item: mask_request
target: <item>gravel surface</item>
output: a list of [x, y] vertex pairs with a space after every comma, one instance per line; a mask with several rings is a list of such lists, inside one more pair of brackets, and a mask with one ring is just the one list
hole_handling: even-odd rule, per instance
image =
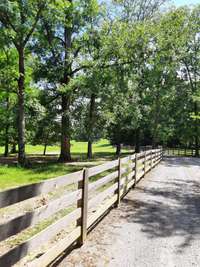
[[200, 159], [190, 158], [167, 158], [148, 174], [124, 199], [121, 203], [119, 209], [113, 209], [99, 224], [89, 235], [86, 243], [80, 248], [75, 250], [57, 265], [60, 267], [101, 267], [105, 266], [112, 267], [159, 267], [163, 266], [172, 267], [181, 267], [200, 266]]

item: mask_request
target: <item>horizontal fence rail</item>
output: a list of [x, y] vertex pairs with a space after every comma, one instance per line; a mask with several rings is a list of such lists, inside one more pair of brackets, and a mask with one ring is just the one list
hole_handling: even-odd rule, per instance
[[[163, 153], [164, 153], [165, 156], [178, 156], [191, 157], [195, 156], [195, 152], [196, 152], [194, 148], [179, 148], [175, 147], [177, 148], [165, 148]], [[199, 153], [200, 155], [200, 151], [199, 149]]]
[[[76, 242], [81, 245], [86, 240], [87, 234], [91, 227], [111, 208], [119, 205], [121, 200], [134, 185], [137, 184], [142, 177], [161, 161], [163, 154], [163, 149], [153, 149], [144, 152], [117, 159], [95, 167], [87, 168], [77, 172], [62, 176], [39, 183], [24, 186], [0, 192], [0, 212], [8, 208], [14, 208], [15, 213], [5, 221], [0, 222], [0, 245], [4, 242], [17, 238], [18, 242], [10, 246], [7, 251], [0, 254], [0, 266], [7, 267], [18, 263], [31, 253], [38, 249], [46, 243], [48, 247], [36, 253], [35, 257], [31, 257], [27, 259], [25, 266], [37, 267], [49, 265], [67, 249]], [[30, 211], [22, 211], [21, 205], [29, 201], [36, 201], [41, 196], [43, 201], [42, 205], [36, 206]], [[26, 239], [19, 242], [21, 233], [33, 230], [33, 234]], [[66, 231], [62, 238], [57, 238], [62, 231]], [[56, 242], [51, 241], [56, 238]]]

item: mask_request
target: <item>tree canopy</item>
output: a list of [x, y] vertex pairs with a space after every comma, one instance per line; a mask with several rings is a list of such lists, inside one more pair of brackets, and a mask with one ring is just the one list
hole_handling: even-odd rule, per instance
[[118, 0], [106, 2], [94, 0], [58, 0], [38, 1], [2, 0], [0, 6], [0, 144], [5, 146], [5, 156], [18, 145], [18, 160], [21, 165], [26, 165], [26, 158], [25, 147], [27, 143], [44, 145], [44, 154], [48, 145], [55, 144], [60, 144], [60, 152], [59, 161], [64, 162], [71, 160], [70, 143], [72, 139], [88, 141], [88, 158], [92, 158], [92, 144], [99, 139], [107, 137], [116, 148], [119, 155], [121, 144], [134, 145], [138, 151], [142, 145], [191, 146], [195, 148], [196, 156], [199, 156], [200, 114], [200, 6], [175, 8], [169, 6], [164, 8], [165, 0], [140, 1], [136, 0]]

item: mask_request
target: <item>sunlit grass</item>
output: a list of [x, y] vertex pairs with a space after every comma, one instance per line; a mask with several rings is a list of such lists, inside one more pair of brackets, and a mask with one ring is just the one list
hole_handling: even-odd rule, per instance
[[[57, 163], [57, 157], [53, 158], [53, 160], [41, 163], [33, 162], [29, 168], [23, 168], [18, 166], [12, 165], [6, 165], [4, 164], [0, 165], [0, 190], [37, 182], [62, 175], [82, 169], [85, 166], [87, 166], [87, 161], [86, 157], [87, 149], [87, 142], [78, 142], [72, 141], [71, 152], [72, 150], [72, 156], [75, 160], [74, 165]], [[94, 157], [92, 160], [94, 165], [101, 163], [103, 159], [110, 160], [115, 157], [115, 148], [110, 144], [108, 140], [103, 139], [98, 142], [93, 144], [93, 151]], [[37, 162], [37, 157], [43, 154], [43, 146], [37, 145], [38, 146], [27, 145], [26, 150], [28, 156], [36, 157]], [[59, 146], [52, 146], [47, 148], [47, 154], [59, 154]], [[0, 152], [4, 152], [2, 146]], [[79, 164], [81, 161], [86, 163]], [[123, 152], [126, 153], [125, 149]]]
[[0, 189], [4, 189], [21, 185], [25, 184], [38, 182], [43, 180], [62, 175], [75, 171], [76, 171], [82, 168], [81, 166], [71, 166], [63, 164], [59, 164], [55, 163], [56, 164], [41, 164], [41, 165], [30, 168], [24, 168], [12, 166], [4, 165], [0, 166]]
[[[114, 147], [110, 145], [109, 141], [105, 139], [103, 139], [98, 142], [94, 143], [93, 146], [94, 153], [102, 153], [100, 152], [109, 153], [114, 153], [115, 149]], [[78, 142], [73, 140], [71, 143], [71, 151], [73, 156], [73, 154], [75, 155], [79, 154], [79, 155], [83, 154], [83, 155], [87, 153], [87, 142]], [[34, 145], [36, 146], [31, 145], [27, 145], [26, 148], [26, 153], [29, 154], [33, 154], [42, 155], [43, 153], [44, 147], [41, 145]], [[47, 146], [46, 154], [59, 154], [60, 149], [61, 148], [57, 145], [53, 146]], [[3, 154], [4, 150], [4, 148], [2, 147], [0, 147], [0, 154]]]

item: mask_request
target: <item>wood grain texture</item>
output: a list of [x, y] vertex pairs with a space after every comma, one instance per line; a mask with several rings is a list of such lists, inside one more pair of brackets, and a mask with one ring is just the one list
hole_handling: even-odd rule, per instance
[[5, 267], [14, 265], [17, 262], [35, 249], [47, 242], [57, 234], [63, 229], [64, 229], [71, 223], [81, 217], [81, 210], [80, 208], [73, 211], [55, 222], [28, 240], [21, 244], [15, 247], [0, 257], [0, 266], [5, 266]]
[[12, 189], [0, 192], [0, 208], [2, 208], [34, 197], [39, 196], [37, 195], [48, 193], [59, 187], [64, 186], [66, 186], [77, 182], [81, 180], [82, 179], [83, 171], [79, 171], [70, 174], [47, 180], [43, 182], [27, 185]]
[[6, 222], [2, 224], [0, 224], [0, 241], [1, 241], [9, 237], [18, 233], [23, 230], [36, 224], [43, 220], [48, 218], [57, 212], [58, 212], [70, 206], [75, 203], [81, 198], [81, 194], [82, 190], [78, 190], [71, 192], [67, 193], [59, 198], [52, 201], [47, 204], [36, 209], [31, 212], [28, 212], [22, 215], [18, 216], [17, 216]]
[[51, 263], [61, 254], [71, 245], [80, 237], [81, 233], [81, 228], [80, 226], [76, 228], [69, 234], [63, 239], [57, 242], [56, 245], [55, 245], [44, 254], [34, 261], [28, 264], [27, 267], [43, 267], [47, 266]]
[[93, 191], [98, 189], [104, 185], [110, 182], [116, 178], [118, 177], [118, 171], [114, 171], [116, 172], [111, 173], [106, 176], [105, 176], [94, 182], [89, 184], [89, 191]]
[[90, 177], [98, 174], [102, 172], [106, 171], [110, 169], [112, 169], [118, 166], [118, 160], [114, 160], [116, 161], [111, 161], [101, 165], [93, 167], [88, 169], [88, 176]]

